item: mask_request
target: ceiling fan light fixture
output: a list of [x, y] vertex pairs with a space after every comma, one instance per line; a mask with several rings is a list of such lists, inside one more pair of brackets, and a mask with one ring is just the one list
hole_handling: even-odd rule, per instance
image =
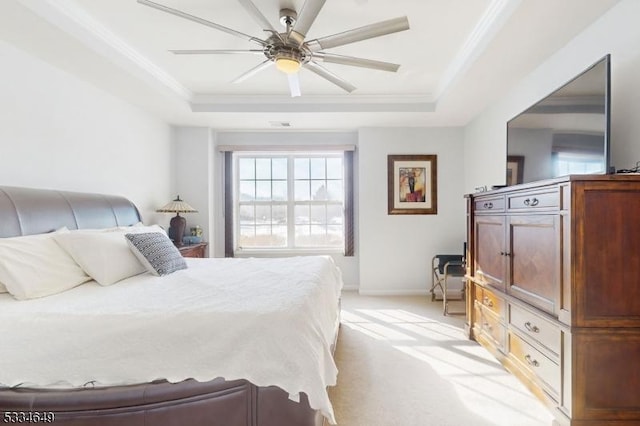
[[298, 72], [301, 66], [300, 62], [296, 59], [288, 57], [277, 57], [275, 60], [276, 68], [286, 74], [293, 74]]

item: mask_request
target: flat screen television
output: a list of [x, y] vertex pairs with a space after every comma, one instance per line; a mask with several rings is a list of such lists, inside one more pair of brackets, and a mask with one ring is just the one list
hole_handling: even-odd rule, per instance
[[507, 167], [506, 186], [574, 174], [609, 174], [610, 164], [609, 144], [610, 124], [610, 55], [607, 55], [567, 83], [507, 122]]

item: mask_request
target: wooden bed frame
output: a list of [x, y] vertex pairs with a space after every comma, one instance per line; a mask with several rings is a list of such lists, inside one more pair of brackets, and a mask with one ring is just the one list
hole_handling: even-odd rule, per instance
[[[301, 393], [300, 403], [288, 399], [288, 393], [277, 387], [258, 387], [245, 380], [226, 381], [220, 378], [204, 383], [189, 379], [179, 383], [160, 381], [135, 385], [59, 390], [16, 388], [0, 388], [0, 413], [55, 413], [55, 424], [103, 426], [119, 425], [192, 426], [322, 426], [325, 418], [317, 411], [310, 408], [306, 395]], [[102, 228], [133, 225], [142, 219], [135, 205], [125, 198], [119, 196], [0, 186], [0, 238], [46, 233], [65, 226], [69, 229]]]

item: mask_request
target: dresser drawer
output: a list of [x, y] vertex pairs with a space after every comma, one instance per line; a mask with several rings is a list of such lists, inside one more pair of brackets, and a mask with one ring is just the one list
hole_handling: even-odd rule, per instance
[[543, 382], [554, 397], [558, 398], [560, 392], [561, 374], [561, 370], [558, 364], [515, 334], [508, 332], [509, 346], [509, 356], [513, 359], [517, 360], [522, 367]]
[[551, 322], [541, 317], [510, 303], [509, 308], [509, 324], [541, 344], [557, 355], [560, 355], [561, 339], [561, 331], [559, 327]]
[[491, 311], [495, 315], [499, 317], [503, 322], [505, 318], [505, 305], [504, 300], [496, 295], [496, 294], [485, 288], [476, 287], [476, 299], [480, 305], [481, 305], [487, 310]]
[[482, 314], [480, 327], [482, 331], [486, 336], [490, 337], [494, 344], [503, 352], [505, 351], [506, 331], [506, 327], [501, 322], [498, 316], [487, 309], [481, 307]]
[[555, 188], [545, 192], [534, 192], [518, 193], [508, 196], [507, 203], [507, 208], [511, 210], [540, 209], [559, 208], [560, 204], [560, 198], [559, 191]]
[[475, 200], [474, 204], [474, 208], [477, 213], [481, 213], [482, 212], [486, 213], [495, 212], [504, 212], [505, 208], [505, 200], [504, 196], [496, 196], [492, 197], [484, 197]]
[[478, 332], [480, 332], [482, 327], [482, 312], [481, 305], [475, 302], [474, 307], [474, 321], [473, 325], [475, 329], [476, 328]]
[[504, 212], [505, 201], [504, 200], [504, 194], [496, 197], [483, 197], [474, 201], [474, 208], [477, 213], [483, 213]]

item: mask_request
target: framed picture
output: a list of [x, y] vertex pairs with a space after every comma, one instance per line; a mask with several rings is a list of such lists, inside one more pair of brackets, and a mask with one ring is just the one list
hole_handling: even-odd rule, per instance
[[507, 186], [523, 183], [524, 156], [508, 156], [507, 159], [506, 184]]
[[437, 155], [388, 155], [388, 214], [392, 215], [401, 214], [437, 214]]

